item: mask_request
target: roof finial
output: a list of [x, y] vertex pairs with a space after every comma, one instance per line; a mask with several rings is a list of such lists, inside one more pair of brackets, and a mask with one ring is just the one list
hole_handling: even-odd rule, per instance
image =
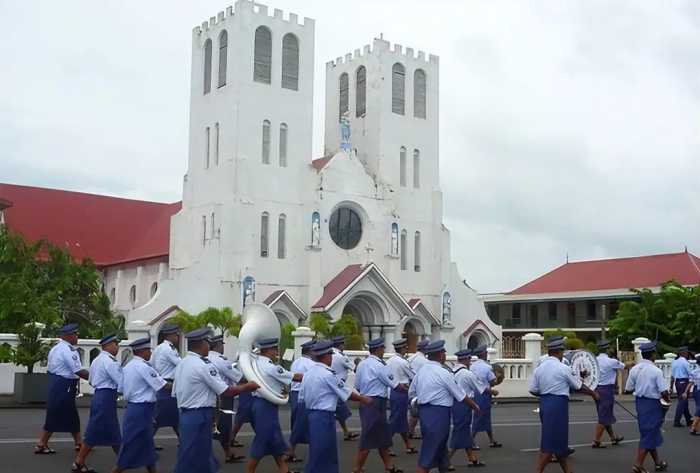
[[383, 33], [380, 32], [380, 39], [384, 40], [382, 39], [385, 39], [383, 37]]
[[566, 262], [568, 265], [569, 261], [569, 254], [567, 250], [566, 255]]
[[685, 246], [685, 252], [687, 255], [688, 252], [688, 248], [686, 244]]

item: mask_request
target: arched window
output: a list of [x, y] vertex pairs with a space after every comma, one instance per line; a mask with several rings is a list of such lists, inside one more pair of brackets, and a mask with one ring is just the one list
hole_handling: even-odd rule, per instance
[[283, 37], [282, 54], [282, 73], [281, 82], [282, 88], [293, 90], [298, 90], [299, 74], [299, 45], [297, 37], [289, 32]]
[[413, 188], [420, 188], [420, 152], [418, 149], [414, 149], [413, 154]]
[[203, 92], [204, 94], [208, 94], [211, 89], [212, 58], [212, 43], [211, 39], [206, 39], [204, 47], [204, 62], [203, 81], [204, 79]]
[[280, 214], [278, 221], [278, 258], [283, 259], [286, 257], [286, 218], [285, 214]]
[[269, 120], [264, 120], [262, 128], [262, 160], [263, 164], [270, 164], [270, 140], [271, 142], [270, 134], [270, 130], [271, 124]]
[[405, 115], [405, 67], [400, 63], [395, 63], [392, 68], [392, 112], [402, 115]]
[[401, 270], [407, 270], [407, 234], [406, 230], [401, 231], [400, 248], [400, 260]]
[[259, 26], [255, 32], [254, 55], [254, 81], [269, 84], [271, 83], [271, 53], [272, 41], [271, 32], [266, 26]]
[[215, 125], [215, 150], [214, 148], [215, 154], [215, 163], [218, 167], [219, 164], [219, 160], [220, 140], [220, 129], [218, 121]]
[[414, 117], [425, 119], [426, 117], [426, 73], [421, 69], [417, 69], [414, 73]]
[[150, 289], [150, 294], [151, 298], [154, 297], [158, 289], [158, 284], [157, 282], [153, 282]]
[[135, 304], [136, 300], [136, 286], [134, 285], [133, 284], [130, 288], [129, 299], [132, 306]]
[[202, 216], [202, 245], [205, 246], [207, 238], [207, 227], [206, 216]]
[[206, 127], [205, 130], [205, 169], [208, 169], [210, 165], [210, 127]]
[[366, 112], [366, 69], [364, 66], [360, 66], [356, 72], [356, 116], [359, 117], [364, 116]]
[[226, 86], [227, 72], [227, 33], [224, 29], [219, 36], [219, 57], [218, 80], [218, 87]]
[[261, 257], [267, 257], [269, 249], [269, 214], [265, 211], [261, 216], [260, 242], [260, 253]]
[[390, 252], [391, 256], [395, 257], [399, 256], [399, 229], [398, 225], [395, 221], [391, 226], [391, 235]]
[[116, 301], [116, 289], [114, 288], [112, 288], [110, 292], [110, 299], [111, 305], [114, 305]]
[[286, 123], [281, 123], [279, 133], [279, 167], [287, 167], [287, 146], [288, 132], [288, 128]]
[[421, 272], [421, 236], [419, 231], [416, 231], [414, 237], [414, 272]]
[[210, 238], [212, 239], [216, 237], [215, 217], [215, 213], [213, 212], [212, 212], [210, 217], [211, 223], [210, 228], [211, 226]]
[[349, 77], [347, 73], [342, 73], [339, 79], [339, 118], [341, 118], [345, 112], [349, 111]]
[[407, 165], [406, 148], [401, 146], [400, 151], [400, 186], [405, 187], [407, 184]]

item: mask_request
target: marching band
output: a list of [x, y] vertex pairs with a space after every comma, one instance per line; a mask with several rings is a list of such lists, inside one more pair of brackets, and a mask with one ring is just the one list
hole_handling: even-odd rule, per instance
[[[369, 355], [356, 366], [343, 351], [345, 337], [304, 342], [301, 356], [293, 362], [289, 371], [279, 365], [279, 338], [255, 340], [259, 373], [289, 390], [291, 436], [287, 442], [280, 427], [278, 403], [269, 401], [257, 380], [246, 380], [236, 364], [223, 355], [223, 335], [216, 336], [206, 327], [186, 333], [187, 355], [182, 359], [177, 351], [179, 328], [166, 324], [160, 334], [161, 342], [151, 355], [151, 338], [138, 339], [128, 344], [133, 356], [123, 367], [116, 359], [120, 342], [114, 334], [99, 340], [103, 351], [93, 360], [89, 371], [82, 368], [76, 350], [78, 326], [70, 323], [60, 330], [60, 342], [51, 350], [48, 364], [51, 382], [44, 428], [34, 453], [54, 454], [48, 443], [53, 431], [73, 434], [77, 454], [70, 471], [92, 473], [85, 461], [94, 446], [111, 446], [117, 455], [113, 473], [141, 467], [155, 473], [158, 458], [153, 434], [158, 427], [170, 426], [179, 434], [176, 473], [219, 472], [212, 439], [220, 441], [227, 464], [244, 460], [230, 449], [235, 444], [234, 397], [239, 397], [235, 423], [251, 422], [255, 436], [248, 452], [247, 473], [254, 472], [263, 456], [273, 456], [280, 473], [289, 473], [288, 463], [302, 462], [295, 452], [296, 444], [309, 444], [306, 473], [336, 473], [340, 468], [335, 422], [341, 422], [345, 440], [356, 439], [344, 424], [351, 413], [346, 401], [357, 401], [362, 429], [352, 472], [361, 473], [370, 451], [376, 449], [388, 473], [402, 472], [393, 462], [392, 436], [400, 434], [406, 454], [417, 454], [417, 472], [452, 471], [451, 458], [459, 449], [465, 452], [469, 468], [487, 466], [477, 456], [476, 433], [487, 432], [492, 449], [502, 447], [494, 438], [491, 420], [492, 397], [498, 394], [494, 388], [501, 380], [487, 359], [485, 346], [457, 351], [454, 367], [447, 365], [444, 340], [421, 341], [415, 354], [407, 356], [408, 340], [393, 341], [395, 353], [384, 361], [385, 341], [381, 337], [368, 342]], [[597, 343], [600, 353], [593, 361], [599, 374], [590, 388], [589, 372], [574, 369], [575, 362], [564, 364], [564, 337], [551, 337], [547, 344], [548, 355], [541, 359], [530, 381], [529, 391], [540, 400], [541, 442], [536, 471], [540, 473], [554, 460], [565, 473], [571, 472], [568, 458], [573, 452], [568, 443], [568, 416], [570, 391], [582, 391], [596, 401], [597, 422], [592, 448], [605, 448], [601, 438], [606, 431], [613, 446], [624, 440], [613, 431], [617, 372], [629, 367], [617, 360], [608, 340]], [[657, 345], [653, 342], [640, 345], [642, 361], [631, 367], [625, 390], [634, 394], [640, 440], [632, 472], [646, 473], [644, 462], [650, 455], [656, 471], [664, 471], [669, 465], [661, 459], [662, 427], [672, 391], [654, 361]], [[682, 361], [674, 368], [675, 386], [682, 402], [678, 416], [684, 415], [688, 399], [695, 398], [696, 409], [693, 420], [686, 419], [692, 435], [700, 435], [700, 368], [688, 369]], [[78, 378], [88, 379], [95, 390], [84, 440], [80, 439], [80, 422], [75, 403]], [[117, 412], [117, 400], [120, 393], [127, 405], [120, 428]], [[423, 440], [418, 451], [411, 445], [417, 423]], [[685, 363], [690, 355], [687, 346], [679, 349]], [[355, 370], [354, 388], [348, 381], [348, 375]]]

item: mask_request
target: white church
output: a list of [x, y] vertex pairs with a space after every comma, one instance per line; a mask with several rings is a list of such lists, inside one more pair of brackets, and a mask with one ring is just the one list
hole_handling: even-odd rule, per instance
[[[485, 343], [498, 349], [502, 329], [491, 321], [475, 291], [462, 279], [450, 253], [450, 233], [443, 223], [443, 201], [439, 177], [439, 58], [380, 39], [326, 64], [325, 156], [312, 159], [312, 143], [314, 64], [314, 21], [245, 0], [237, 0], [235, 5], [193, 29], [189, 153], [181, 205], [140, 202], [159, 216], [144, 219], [152, 233], [160, 232], [164, 248], [145, 248], [143, 243], [127, 257], [94, 258], [104, 275], [104, 286], [115, 310], [125, 312], [129, 330], [156, 333], [161, 324], [181, 309], [195, 314], [208, 307], [230, 307], [239, 314], [252, 301], [267, 303], [281, 321], [303, 326], [310, 313], [327, 313], [333, 320], [350, 313], [361, 322], [366, 340], [383, 335], [388, 343], [405, 335], [413, 346], [419, 337], [445, 338], [449, 350]], [[0, 215], [5, 207], [7, 226], [13, 227], [13, 212], [21, 212], [22, 200], [12, 203], [12, 192], [5, 196], [0, 184]], [[106, 198], [119, 208], [123, 199]]]

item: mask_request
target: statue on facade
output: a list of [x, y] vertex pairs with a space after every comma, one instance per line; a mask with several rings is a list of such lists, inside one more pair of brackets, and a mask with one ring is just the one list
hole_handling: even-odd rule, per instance
[[341, 134], [340, 149], [349, 153], [351, 150], [351, 146], [350, 141], [351, 135], [350, 118], [349, 111], [345, 111], [342, 115], [340, 119], [340, 130]]
[[247, 303], [255, 302], [255, 281], [252, 276], [248, 276], [244, 278], [242, 286], [242, 291], [243, 307], [245, 307]]
[[391, 256], [395, 256], [395, 257], [399, 255], [399, 240], [398, 225], [395, 223], [393, 223], [391, 233]]
[[451, 320], [451, 296], [449, 292], [445, 292], [443, 295], [443, 301], [442, 314], [443, 324], [448, 324]]
[[312, 216], [311, 240], [311, 247], [316, 247], [314, 248], [320, 247], [320, 215], [318, 212], [314, 212]]

